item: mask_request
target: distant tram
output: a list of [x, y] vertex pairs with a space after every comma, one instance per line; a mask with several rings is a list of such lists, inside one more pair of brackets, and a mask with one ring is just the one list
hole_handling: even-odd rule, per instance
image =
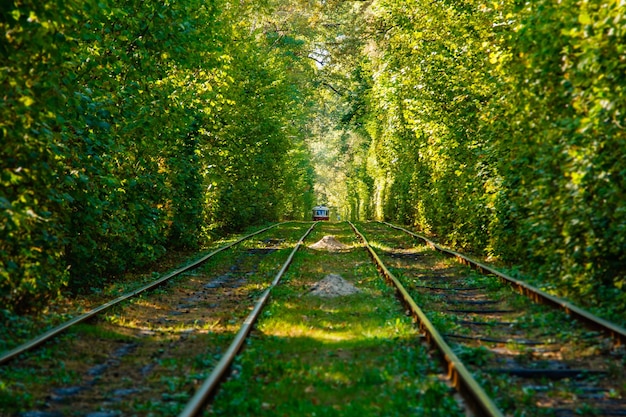
[[317, 206], [313, 208], [313, 215], [312, 217], [314, 221], [325, 220], [329, 220], [330, 216], [329, 215], [329, 208], [325, 206]]

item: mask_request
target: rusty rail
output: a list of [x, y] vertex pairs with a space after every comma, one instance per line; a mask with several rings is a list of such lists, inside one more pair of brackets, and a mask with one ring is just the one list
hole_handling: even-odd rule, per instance
[[23, 353], [38, 346], [65, 331], [74, 325], [87, 320], [121, 302], [136, 296], [148, 290], [152, 289], [181, 274], [189, 270], [197, 267], [215, 255], [238, 244], [245, 240], [278, 226], [280, 224], [275, 224], [247, 235], [229, 244], [223, 246], [196, 260], [181, 268], [169, 273], [158, 279], [140, 288], [122, 295], [117, 298], [57, 326], [19, 346], [0, 355], [0, 364], [6, 363]]
[[381, 222], [389, 227], [406, 233], [423, 241], [435, 250], [457, 258], [463, 263], [469, 265], [483, 273], [495, 275], [503, 281], [517, 288], [523, 294], [535, 301], [563, 309], [567, 314], [584, 322], [589, 326], [593, 328], [604, 332], [613, 338], [617, 346], [619, 346], [626, 342], [626, 329], [613, 323], [598, 317], [587, 311], [567, 301], [561, 299], [522, 281], [508, 275], [458, 252], [445, 248], [437, 244], [425, 237], [403, 228], [387, 222]]
[[443, 337], [421, 309], [415, 302], [401, 283], [387, 268], [370, 245], [365, 237], [350, 221], [349, 223], [355, 232], [364, 243], [370, 255], [374, 260], [381, 274], [395, 286], [405, 304], [409, 307], [415, 318], [419, 321], [421, 330], [425, 333], [427, 340], [436, 347], [448, 368], [448, 375], [453, 385], [464, 397], [477, 416], [504, 417], [501, 412], [446, 342]]
[[252, 311], [245, 320], [233, 341], [212, 372], [197, 391], [178, 417], [190, 417], [198, 415], [202, 410], [204, 405], [213, 394], [233, 362], [245, 340], [251, 331], [254, 324], [268, 300], [271, 291], [279, 282], [281, 278], [288, 268], [298, 250], [317, 223], [316, 221], [300, 239], [279, 272], [277, 274], [271, 284], [260, 297]]

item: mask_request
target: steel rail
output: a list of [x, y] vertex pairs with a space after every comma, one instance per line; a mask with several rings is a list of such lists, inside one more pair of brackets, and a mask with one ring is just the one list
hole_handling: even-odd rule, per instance
[[275, 277], [270, 285], [264, 292], [258, 300], [255, 306], [244, 322], [227, 350], [211, 373], [196, 392], [185, 408], [179, 415], [179, 417], [190, 417], [198, 415], [202, 410], [204, 405], [212, 395], [234, 360], [245, 340], [251, 331], [255, 322], [269, 299], [270, 292], [279, 282], [281, 278], [290, 265], [297, 251], [318, 222], [315, 222], [299, 240], [280, 270]]
[[494, 275], [509, 284], [515, 287], [522, 293], [536, 302], [540, 302], [560, 308], [570, 315], [586, 323], [595, 329], [600, 330], [610, 335], [614, 340], [617, 347], [626, 342], [626, 328], [625, 328], [596, 316], [570, 302], [561, 299], [531, 285], [508, 275], [494, 268], [477, 261], [467, 256], [452, 250], [443, 247], [437, 244], [425, 237], [403, 228], [387, 222], [380, 222], [390, 227], [402, 231], [412, 236], [420, 239], [434, 249], [438, 251], [457, 258], [463, 263], [471, 266], [485, 273]]
[[17, 356], [39, 345], [61, 333], [74, 325], [93, 317], [98, 314], [121, 302], [133, 297], [141, 293], [154, 288], [160, 285], [174, 277], [181, 274], [202, 264], [215, 255], [240, 243], [245, 240], [278, 226], [280, 223], [262, 229], [247, 235], [229, 244], [223, 246], [181, 268], [169, 273], [158, 279], [140, 288], [122, 295], [115, 299], [97, 307], [58, 326], [51, 329], [46, 332], [15, 348], [4, 353], [0, 357], [0, 364], [3, 364], [13, 359]]
[[477, 415], [492, 417], [503, 417], [502, 413], [450, 347], [426, 315], [416, 303], [402, 284], [387, 268], [363, 235], [352, 223], [348, 222], [355, 232], [363, 242], [370, 255], [377, 265], [379, 270], [396, 288], [403, 300], [411, 310], [415, 318], [419, 321], [421, 330], [425, 333], [428, 341], [437, 348], [448, 367], [448, 375], [453, 385], [464, 397], [470, 406]]

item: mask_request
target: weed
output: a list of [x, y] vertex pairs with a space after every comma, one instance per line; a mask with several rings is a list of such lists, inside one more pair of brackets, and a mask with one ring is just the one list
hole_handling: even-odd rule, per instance
[[[339, 253], [312, 252], [305, 248], [295, 258], [290, 271], [272, 294], [272, 301], [262, 316], [253, 335], [253, 340], [238, 360], [237, 378], [230, 379], [216, 397], [211, 412], [216, 415], [255, 415], [352, 416], [403, 415], [413, 412], [421, 406], [428, 408], [439, 400], [434, 393], [447, 393], [448, 387], [437, 378], [425, 378], [432, 370], [431, 361], [419, 339], [417, 331], [390, 289], [379, 276], [362, 248]], [[323, 298], [307, 295], [306, 289], [329, 273], [338, 274], [357, 285], [361, 293], [335, 298]], [[315, 242], [325, 235], [333, 235], [343, 243], [353, 242], [353, 234], [345, 224], [325, 224], [312, 234], [310, 241]], [[443, 415], [461, 415], [458, 405], [453, 402], [445, 405], [437, 404]]]
[[453, 349], [454, 351], [461, 360], [463, 362], [469, 365], [482, 366], [486, 365], [488, 363], [493, 359], [494, 355], [490, 350], [483, 346], [480, 346], [476, 348], [473, 348], [462, 345], [456, 345]]

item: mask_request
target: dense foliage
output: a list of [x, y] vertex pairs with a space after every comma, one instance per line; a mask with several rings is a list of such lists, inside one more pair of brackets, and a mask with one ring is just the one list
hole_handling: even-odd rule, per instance
[[[617, 300], [616, 312], [625, 311], [626, 217], [626, 139], [624, 113], [626, 106], [626, 8], [622, 2], [585, 0], [516, 2], [512, 0], [478, 1], [373, 0], [361, 16], [371, 30], [362, 39], [358, 69], [361, 73], [358, 98], [349, 97], [344, 129], [359, 132], [369, 143], [368, 151], [356, 148], [351, 153], [361, 156], [351, 172], [362, 181], [350, 183], [345, 193], [368, 205], [366, 210], [347, 203], [343, 209], [352, 217], [366, 216], [413, 224], [449, 243], [520, 265], [548, 286], [593, 305], [604, 299]], [[349, 75], [354, 82], [356, 70]]]
[[[283, 217], [302, 218], [311, 205], [312, 170], [304, 143], [306, 96], [312, 65], [294, 54], [303, 44], [292, 38], [278, 37], [275, 30], [259, 23], [266, 15], [243, 2], [190, 0], [184, 2], [143, 0], [107, 1], [17, 1], [0, 9], [0, 142], [0, 303], [18, 311], [36, 309], [68, 283], [74, 289], [99, 285], [99, 279], [157, 259], [167, 248], [194, 247], [216, 233]], [[263, 12], [270, 13], [270, 3], [265, 2]]]
[[74, 287], [92, 286], [96, 279], [151, 261], [173, 246], [192, 247], [218, 232], [278, 218], [302, 218], [314, 203], [328, 203], [343, 216], [354, 219], [386, 219], [414, 225], [447, 243], [521, 266], [546, 285], [592, 304], [607, 297], [618, 302], [615, 312], [626, 311], [626, 197], [626, 151], [624, 111], [626, 107], [626, 8], [621, 0], [514, 1], [440, 0], [327, 0], [199, 1], [16, 1], [1, 10], [0, 121], [2, 175], [0, 179], [0, 292], [2, 301], [23, 310], [40, 304], [68, 282]]

